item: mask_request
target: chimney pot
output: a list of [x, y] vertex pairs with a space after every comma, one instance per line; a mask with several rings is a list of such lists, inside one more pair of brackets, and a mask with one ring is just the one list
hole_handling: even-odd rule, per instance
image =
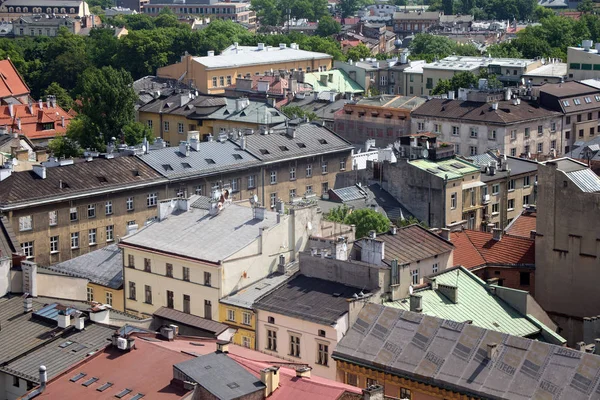
[[369, 386], [365, 389], [362, 390], [363, 398], [363, 400], [382, 400], [384, 399], [384, 395], [383, 386], [377, 384]]
[[374, 230], [370, 230], [369, 233], [369, 238], [372, 239], [376, 239], [376, 231]]
[[229, 341], [219, 340], [216, 342], [217, 346], [217, 352], [219, 353], [223, 353], [227, 354], [229, 351], [228, 352], [228, 347], [230, 343]]
[[390, 232], [392, 235], [396, 235], [397, 233], [397, 227], [394, 225], [393, 224], [390, 228]]
[[301, 366], [296, 369], [296, 377], [303, 378], [310, 378], [311, 374], [311, 368], [307, 366]]
[[586, 346], [585, 342], [581, 341], [576, 343], [576, 349], [579, 351], [585, 352], [585, 346]]
[[498, 241], [499, 241], [502, 239], [502, 235], [503, 233], [502, 229], [495, 228], [492, 230], [493, 236], [493, 240]]
[[487, 346], [487, 358], [493, 361], [495, 358], [497, 354], [498, 349], [496, 348], [498, 347], [497, 343], [488, 343]]
[[450, 241], [450, 229], [446, 228], [442, 228], [440, 234], [440, 236], [444, 239], [448, 241]]
[[536, 230], [531, 230], [530, 233], [530, 238], [531, 240], [535, 240], [536, 236]]
[[419, 313], [422, 312], [422, 296], [420, 295], [415, 294], [411, 294], [409, 299], [410, 303], [410, 311]]

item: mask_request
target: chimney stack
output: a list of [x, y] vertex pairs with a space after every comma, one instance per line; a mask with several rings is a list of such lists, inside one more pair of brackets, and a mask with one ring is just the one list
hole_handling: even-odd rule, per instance
[[422, 295], [412, 294], [410, 296], [410, 311], [420, 313], [422, 312]]
[[311, 368], [307, 366], [301, 366], [297, 368], [296, 369], [296, 377], [301, 378], [310, 378], [311, 374]]
[[61, 305], [57, 305], [58, 315], [57, 314], [58, 327], [64, 329], [70, 326], [70, 315], [67, 314], [67, 309], [66, 307]]
[[586, 346], [585, 342], [581, 341], [576, 343], [576, 348], [578, 351], [585, 352], [585, 346]]
[[265, 207], [256, 207], [254, 208], [255, 212], [255, 219], [260, 220], [264, 220], [266, 211]]
[[223, 353], [227, 354], [229, 351], [228, 352], [228, 347], [230, 343], [229, 341], [221, 340], [216, 341], [217, 349], [216, 351], [219, 353]]
[[13, 104], [9, 104], [8, 106], [9, 112], [10, 117], [14, 117], [14, 106]]
[[530, 238], [531, 240], [535, 240], [536, 236], [536, 230], [531, 230], [530, 233]]
[[439, 236], [448, 241], [450, 241], [450, 229], [446, 228], [441, 228], [441, 230]]
[[179, 145], [179, 151], [182, 156], [189, 157], [190, 152], [189, 147], [189, 145], [187, 141], [181, 141]]
[[32, 311], [33, 309], [32, 301], [33, 299], [31, 295], [27, 293], [23, 296], [24, 309], [24, 313], [27, 313]]
[[265, 392], [265, 398], [269, 397], [279, 386], [279, 367], [272, 367], [266, 368], [260, 371], [261, 375], [261, 379], [262, 383], [266, 385]]
[[75, 328], [80, 331], [84, 329], [85, 327], [85, 317], [81, 315], [77, 316], [76, 315], [74, 322]]
[[370, 386], [365, 389], [362, 390], [363, 396], [363, 400], [384, 400], [384, 393], [383, 386], [379, 385], [380, 384], [376, 384]]
[[599, 355], [600, 355], [600, 338], [597, 338], [595, 339], [594, 340], [595, 343], [594, 354]]
[[457, 304], [458, 302], [458, 288], [459, 287], [445, 284], [438, 284], [438, 290], [452, 302], [452, 303]]
[[65, 125], [65, 117], [63, 116], [61, 116], [61, 125], [64, 129]]
[[397, 233], [397, 227], [394, 225], [393, 224], [390, 228], [390, 232], [392, 235], [396, 235]]
[[497, 343], [488, 343], [487, 346], [487, 358], [493, 361], [496, 357], [498, 349], [498, 347]]
[[370, 230], [369, 233], [369, 238], [372, 239], [376, 239], [376, 231], [374, 230]]
[[34, 165], [32, 168], [33, 172], [40, 178], [42, 179], [46, 179], [47, 175], [47, 170], [45, 166], [39, 165]]
[[493, 236], [493, 240], [498, 241], [500, 241], [502, 238], [502, 233], [503, 233], [502, 229], [495, 228], [492, 230]]
[[38, 104], [39, 109], [42, 110], [43, 110], [43, 100], [41, 99], [39, 99]]

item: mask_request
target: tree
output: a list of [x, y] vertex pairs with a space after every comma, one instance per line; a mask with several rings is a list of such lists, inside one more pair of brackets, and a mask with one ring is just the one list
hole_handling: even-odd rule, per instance
[[367, 236], [370, 230], [374, 230], [378, 233], [386, 232], [389, 229], [390, 223], [389, 219], [383, 215], [371, 209], [360, 209], [351, 212], [345, 219], [343, 223], [356, 226], [356, 237], [359, 238]]
[[545, 18], [555, 15], [554, 11], [548, 8], [542, 6], [538, 6], [536, 7], [535, 7], [532, 14], [533, 18], [535, 21], [539, 21]]
[[452, 0], [442, 0], [442, 9], [445, 15], [452, 15], [454, 10], [454, 1]]
[[454, 53], [457, 46], [456, 43], [447, 37], [423, 33], [420, 33], [415, 35], [409, 46], [411, 53], [415, 55], [434, 55], [440, 58], [443, 58]]
[[408, 217], [410, 218], [405, 218], [401, 217], [397, 219], [396, 225], [400, 227], [404, 227], [417, 224], [427, 229], [429, 229], [428, 225], [423, 221], [419, 221], [418, 219], [413, 216]]
[[326, 215], [326, 219], [333, 222], [344, 223], [344, 222], [350, 213], [351, 209], [347, 206], [345, 205], [341, 205], [330, 210], [330, 212]]
[[256, 14], [257, 19], [259, 20], [261, 24], [275, 26], [279, 24], [282, 19], [282, 11], [278, 7], [278, 0], [251, 0], [251, 8]]
[[449, 92], [454, 90], [450, 82], [450, 80], [444, 79], [440, 79], [434, 89], [432, 91], [432, 95], [439, 95], [446, 94]]
[[146, 138], [150, 144], [153, 142], [154, 138], [152, 131], [147, 125], [139, 122], [131, 122], [124, 126], [122, 131], [123, 133], [123, 140], [126, 144], [131, 145], [136, 145], [142, 143], [144, 138]]
[[315, 33], [320, 36], [327, 37], [332, 35], [337, 34], [341, 31], [341, 25], [329, 15], [325, 15], [319, 20], [317, 29]]
[[342, 18], [351, 17], [355, 15], [357, 11], [367, 5], [373, 4], [373, 0], [340, 0], [338, 4], [341, 14]]
[[476, 76], [472, 73], [468, 71], [463, 71], [454, 75], [450, 80], [450, 84], [453, 90], [457, 90], [460, 88], [468, 88], [477, 85], [478, 81]]
[[503, 43], [495, 44], [491, 45], [486, 49], [488, 54], [492, 57], [497, 58], [523, 58], [523, 56], [520, 52], [514, 45], [513, 43], [509, 42], [501, 42]]
[[360, 43], [356, 46], [351, 48], [346, 52], [346, 56], [347, 60], [351, 60], [358, 61], [358, 60], [366, 58], [371, 57], [371, 52], [367, 46], [362, 43]]
[[54, 157], [61, 158], [63, 157], [68, 158], [77, 157], [81, 155], [82, 151], [76, 142], [67, 136], [60, 136], [51, 140], [48, 144], [48, 148], [50, 152]]
[[306, 111], [299, 107], [300, 106], [291, 105], [289, 106], [285, 106], [280, 109], [288, 118], [307, 118], [312, 121], [317, 119], [319, 117], [314, 112]]
[[91, 68], [85, 71], [79, 80], [77, 90], [82, 104], [81, 111], [84, 130], [79, 133], [78, 142], [83, 147], [92, 147], [102, 151], [112, 137], [120, 137], [123, 127], [134, 121], [134, 107], [138, 98], [132, 86], [133, 82], [131, 75], [123, 70], [117, 70], [111, 67], [104, 67], [101, 69]]
[[584, 13], [591, 13], [593, 10], [594, 5], [593, 4], [592, 0], [582, 0], [577, 6], [577, 10]]
[[55, 96], [58, 104], [60, 107], [67, 111], [71, 109], [73, 105], [73, 100], [67, 91], [63, 88], [57, 83], [53, 82], [48, 86], [44, 92], [44, 97], [51, 96]]

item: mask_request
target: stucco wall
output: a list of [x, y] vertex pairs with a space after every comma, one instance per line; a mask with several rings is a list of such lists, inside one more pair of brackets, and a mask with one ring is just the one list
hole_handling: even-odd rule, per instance
[[38, 270], [37, 277], [38, 296], [50, 297], [74, 300], [86, 301], [88, 279], [70, 277], [59, 275], [49, 274], [45, 274]]

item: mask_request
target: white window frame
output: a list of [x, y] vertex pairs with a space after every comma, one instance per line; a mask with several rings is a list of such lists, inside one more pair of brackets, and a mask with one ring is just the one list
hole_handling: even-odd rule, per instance
[[33, 229], [33, 219], [31, 215], [26, 215], [28, 216], [23, 216], [19, 217], [19, 231], [28, 231]]
[[437, 273], [439, 271], [439, 267], [438, 263], [434, 263], [432, 266], [432, 273]]
[[411, 270], [411, 279], [412, 285], [418, 285], [420, 281], [419, 276], [419, 269], [414, 269], [416, 270]]
[[276, 206], [277, 198], [277, 193], [271, 193], [270, 196], [270, 207], [273, 208]]
[[95, 218], [96, 216], [96, 205], [94, 204], [89, 204], [87, 208], [87, 215], [88, 219], [91, 218]]
[[247, 312], [243, 312], [242, 315], [242, 324], [250, 326], [251, 325], [252, 315], [251, 313]]
[[255, 184], [255, 175], [249, 175], [248, 178], [248, 189], [252, 189], [256, 187]]
[[525, 176], [523, 179], [524, 187], [529, 187], [530, 185], [530, 176]]
[[71, 249], [77, 249], [80, 247], [79, 236], [79, 232], [73, 232], [70, 234], [71, 244]]
[[149, 193], [147, 196], [147, 206], [150, 207], [156, 206], [158, 201], [158, 193], [156, 192], [152, 192], [154, 193]]
[[459, 136], [460, 134], [460, 127], [458, 126], [452, 126], [452, 135], [455, 136]]
[[178, 132], [179, 134], [183, 134], [184, 132], [184, 124], [180, 122], [178, 124]]
[[[510, 211], [514, 210], [515, 204], [515, 199], [508, 199], [507, 202], [507, 210]], [[511, 201], [512, 203], [512, 208], [511, 205]]]
[[88, 243], [90, 246], [98, 244], [97, 243], [97, 229], [95, 228], [93, 228], [88, 230]]
[[340, 159], [340, 171], [345, 171], [346, 167], [346, 159]]
[[112, 201], [106, 201], [105, 206], [105, 215], [112, 215], [113, 211], [113, 206]]
[[107, 242], [111, 242], [114, 241], [114, 225], [107, 225], [105, 228], [106, 240]]
[[508, 181], [507, 190], [510, 191], [514, 191], [516, 186], [516, 184], [515, 179], [511, 179]]
[[493, 184], [492, 187], [492, 194], [495, 195], [499, 194], [500, 189], [500, 185], [498, 184]]
[[294, 166], [290, 167], [290, 180], [296, 180], [296, 168], [297, 167]]
[[126, 201], [126, 209], [127, 211], [131, 211], [134, 210], [134, 198], [132, 197], [128, 197]]
[[112, 306], [113, 302], [113, 293], [108, 291], [105, 293], [106, 299], [106, 304]]
[[163, 128], [163, 129], [165, 132], [169, 132], [170, 124], [169, 126], [169, 121], [164, 121]]
[[25, 242], [21, 243], [21, 249], [23, 253], [24, 256], [28, 259], [30, 259], [34, 257], [34, 242], [32, 241], [27, 241], [29, 242]]
[[451, 209], [456, 209], [457, 205], [457, 192], [453, 192], [452, 194], [451, 192], [451, 205], [450, 203]]
[[251, 346], [251, 338], [247, 336], [242, 336], [242, 346], [248, 348], [252, 347]]
[[277, 352], [277, 330], [272, 328], [267, 327], [267, 333], [266, 335], [267, 339], [266, 350], [270, 351]]
[[307, 177], [312, 177], [312, 164], [307, 164], [306, 169], [306, 177], [309, 178]]
[[328, 161], [323, 161], [321, 166], [322, 168], [322, 174], [327, 174], [328, 172]]
[[231, 309], [227, 309], [227, 321], [233, 322], [237, 321], [235, 319], [235, 310]]
[[94, 292], [92, 287], [87, 287], [86, 294], [87, 301], [90, 302], [94, 301]]
[[271, 171], [270, 172], [270, 185], [277, 184], [277, 171], [273, 170]]
[[51, 236], [50, 239], [50, 254], [55, 254], [59, 252], [59, 236]]
[[499, 213], [499, 203], [493, 203], [492, 206], [492, 215], [500, 214]]
[[317, 353], [316, 364], [324, 366], [329, 366], [329, 357], [330, 359], [329, 350], [329, 344], [327, 343], [321, 342], [317, 342]]

